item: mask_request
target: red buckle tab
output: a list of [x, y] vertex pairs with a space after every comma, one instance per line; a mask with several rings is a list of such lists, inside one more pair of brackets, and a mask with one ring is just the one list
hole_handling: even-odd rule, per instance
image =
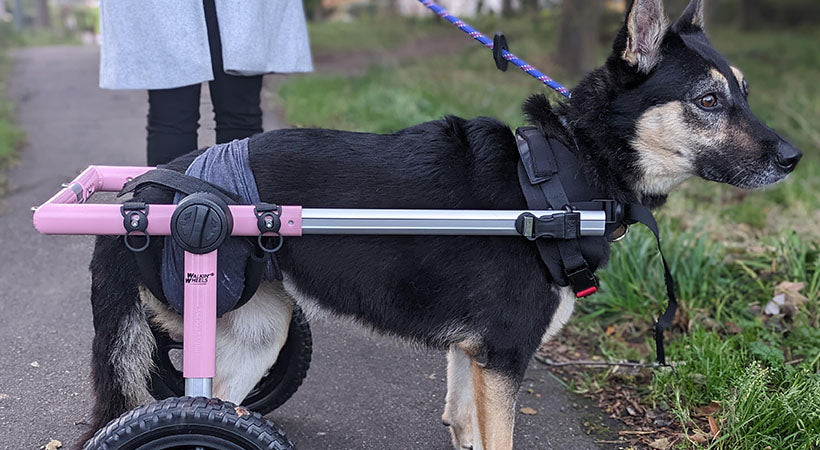
[[576, 293], [576, 298], [581, 298], [589, 296], [596, 293], [598, 290], [598, 288], [594, 286]]

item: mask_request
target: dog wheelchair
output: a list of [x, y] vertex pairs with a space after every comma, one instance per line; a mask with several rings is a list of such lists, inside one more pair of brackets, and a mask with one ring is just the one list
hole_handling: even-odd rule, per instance
[[[90, 166], [43, 204], [33, 209], [33, 225], [41, 234], [122, 236], [127, 246], [134, 247], [135, 237], [143, 237], [145, 250], [151, 237], [171, 236], [184, 251], [184, 330], [181, 344], [158, 330], [153, 330], [157, 341], [156, 371], [151, 382], [151, 393], [157, 401], [125, 413], [97, 432], [84, 449], [167, 449], [179, 447], [209, 449], [292, 449], [293, 445], [275, 425], [262, 416], [286, 402], [296, 391], [307, 373], [311, 354], [311, 338], [309, 325], [297, 305], [294, 310], [287, 339], [275, 364], [239, 406], [212, 397], [212, 381], [215, 374], [217, 283], [217, 251], [229, 236], [257, 237], [261, 245], [263, 237], [273, 237], [275, 245], [267, 251], [278, 251], [284, 238], [305, 235], [429, 235], [524, 236], [531, 239], [564, 233], [571, 223], [580, 236], [603, 236], [607, 227], [607, 213], [601, 210], [579, 211], [572, 210], [514, 211], [485, 210], [315, 209], [292, 206], [228, 205], [213, 194], [199, 192], [188, 195], [179, 204], [89, 203], [95, 192], [119, 192], [127, 182], [154, 169], [147, 167]], [[182, 350], [182, 371], [177, 369], [174, 352]]]

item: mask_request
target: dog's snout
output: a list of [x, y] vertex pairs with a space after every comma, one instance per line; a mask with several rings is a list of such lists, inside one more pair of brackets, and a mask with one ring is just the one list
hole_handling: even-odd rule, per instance
[[791, 144], [785, 141], [780, 141], [777, 152], [776, 161], [779, 167], [788, 173], [793, 171], [803, 155], [801, 151]]

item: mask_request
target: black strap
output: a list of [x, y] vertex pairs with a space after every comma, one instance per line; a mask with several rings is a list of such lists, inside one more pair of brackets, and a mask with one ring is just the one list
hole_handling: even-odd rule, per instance
[[657, 358], [658, 362], [662, 365], [666, 365], [664, 345], [664, 331], [668, 329], [671, 324], [677, 309], [677, 302], [675, 293], [674, 280], [672, 276], [667, 262], [662, 252], [661, 243], [659, 235], [659, 228], [655, 219], [650, 210], [644, 206], [638, 203], [629, 205], [626, 217], [627, 221], [641, 223], [652, 231], [656, 239], [658, 251], [661, 257], [664, 269], [664, 275], [668, 300], [668, 304], [664, 313], [660, 316], [655, 324], [655, 338]]
[[[117, 196], [121, 196], [138, 188], [145, 185], [153, 185], [174, 190], [189, 195], [198, 192], [208, 192], [218, 196], [228, 204], [241, 204], [242, 200], [239, 196], [220, 187], [195, 177], [171, 170], [161, 168], [157, 168], [137, 177], [125, 184]], [[244, 305], [256, 292], [262, 280], [270, 256], [258, 249], [254, 239], [247, 239], [253, 248], [245, 270], [245, 281], [242, 293], [234, 308]], [[144, 284], [156, 298], [165, 304], [169, 304], [162, 288], [161, 276], [156, 268], [160, 266], [155, 259], [153, 252], [147, 251], [133, 251]]]
[[[557, 162], [551, 145], [536, 128], [520, 128], [518, 132], [519, 138], [526, 142], [526, 147], [519, 140], [519, 150], [522, 150], [522, 159], [518, 166], [519, 183], [527, 201], [528, 207], [536, 209], [544, 208], [563, 209], [570, 206], [570, 202], [559, 177]], [[549, 266], [553, 262], [546, 254], [557, 251], [562, 261], [564, 273], [575, 294], [587, 292], [592, 288], [597, 288], [598, 284], [597, 279], [590, 269], [582, 254], [578, 239], [548, 241], [540, 240], [536, 242], [542, 260]], [[532, 174], [528, 173], [525, 164], [525, 158], [529, 158]], [[533, 189], [532, 183], [537, 183], [537, 188]]]
[[188, 195], [198, 192], [207, 192], [218, 196], [224, 201], [229, 204], [241, 204], [242, 200], [239, 196], [220, 187], [195, 177], [171, 170], [162, 168], [157, 168], [135, 178], [125, 184], [122, 189], [117, 195], [119, 197], [133, 191], [143, 185], [153, 185], [171, 189], [182, 193]]

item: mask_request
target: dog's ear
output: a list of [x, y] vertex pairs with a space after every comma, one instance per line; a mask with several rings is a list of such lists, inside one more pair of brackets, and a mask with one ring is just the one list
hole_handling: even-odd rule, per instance
[[626, 18], [626, 22], [619, 38], [616, 42], [615, 50], [620, 53], [620, 57], [630, 65], [636, 67], [639, 72], [646, 73], [650, 72], [660, 60], [660, 51], [662, 42], [668, 28], [668, 24], [661, 0], [632, 0]]
[[696, 32], [703, 31], [704, 27], [704, 0], [691, 0], [689, 4], [675, 24], [674, 29], [677, 33]]

